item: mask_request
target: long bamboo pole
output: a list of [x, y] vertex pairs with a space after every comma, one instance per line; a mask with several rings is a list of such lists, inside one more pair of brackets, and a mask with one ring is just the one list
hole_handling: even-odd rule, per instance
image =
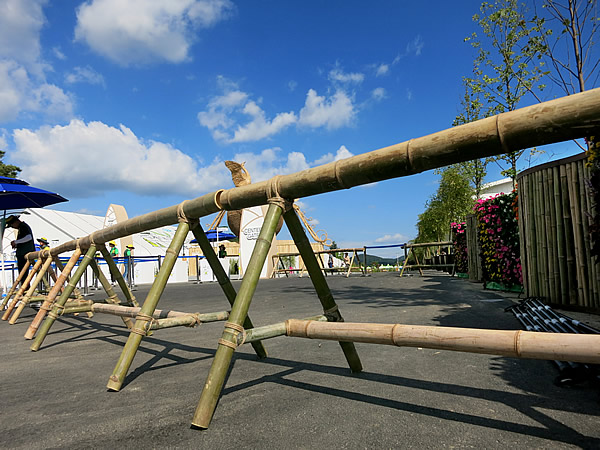
[[[315, 290], [323, 308], [325, 315], [332, 321], [342, 321], [344, 320], [340, 313], [323, 273], [320, 268], [313, 252], [312, 247], [294, 208], [290, 208], [283, 216], [287, 227], [305, 263]], [[339, 341], [341, 347], [347, 362], [352, 372], [360, 372], [363, 366], [353, 343]]]
[[[20, 301], [24, 294], [26, 289], [31, 289], [31, 282], [34, 276], [39, 270], [43, 262], [42, 257], [36, 260], [31, 271], [28, 273], [26, 278], [19, 289], [13, 300], [8, 306], [2, 317], [2, 320], [7, 320], [15, 308], [18, 302]], [[35, 284], [34, 286], [35, 290]]]
[[[246, 330], [246, 336], [244, 340], [244, 344], [254, 342], [258, 340], [268, 339], [276, 337], [287, 335], [286, 322], [277, 323], [255, 328]], [[322, 321], [327, 322], [328, 320], [324, 314], [304, 319], [302, 320], [311, 320]]]
[[563, 214], [561, 197], [563, 194], [561, 190], [560, 172], [558, 167], [553, 167], [554, 191], [553, 191], [556, 215], [555, 215], [557, 234], [557, 238], [556, 242], [560, 285], [560, 291], [559, 304], [568, 303], [568, 277], [565, 244], [565, 233], [563, 223]]
[[[234, 210], [267, 204], [274, 184], [282, 198], [292, 199], [306, 197], [413, 174], [459, 162], [506, 153], [515, 150], [583, 137], [600, 125], [600, 88], [598, 88], [458, 126], [426, 136], [288, 175], [278, 176], [270, 180], [207, 194], [201, 197], [131, 219], [95, 232], [80, 240], [83, 248], [92, 243], [99, 244], [143, 231], [177, 223], [180, 216], [198, 218], [223, 210]], [[77, 241], [71, 241], [51, 249], [54, 256], [75, 249]], [[36, 259], [35, 253], [27, 256]]]
[[28, 271], [31, 264], [31, 260], [27, 260], [26, 263], [19, 274], [18, 274], [17, 278], [0, 305], [0, 310], [3, 310], [8, 303], [13, 294], [18, 291], [19, 283], [21, 280], [25, 278], [25, 275]]
[[34, 293], [38, 285], [44, 278], [46, 273], [52, 262], [52, 258], [48, 255], [44, 260], [42, 266], [37, 275], [35, 279], [31, 284], [25, 296], [21, 299], [21, 303], [18, 305], [9, 321], [9, 324], [15, 324], [20, 315], [25, 307], [29, 304], [30, 300]]
[[228, 371], [240, 334], [240, 329], [247, 315], [256, 286], [274, 236], [282, 211], [281, 205], [270, 203], [260, 233], [252, 253], [249, 264], [245, 273], [238, 293], [218, 346], [197, 407], [192, 422], [193, 427], [207, 428], [210, 423]]
[[59, 293], [63, 290], [63, 286], [70, 274], [82, 253], [80, 248], [76, 248], [66, 265], [62, 270], [52, 289], [43, 303], [26, 332], [24, 337], [27, 339], [32, 339], [37, 331], [48, 311], [50, 311], [51, 307]]
[[127, 303], [133, 306], [139, 306], [139, 304], [129, 288], [126, 281], [122, 275], [115, 262], [107, 249], [105, 245], [100, 245], [99, 250], [106, 262], [112, 275], [117, 282], [121, 290], [125, 296]]
[[[200, 223], [191, 230], [218, 281], [230, 305], [233, 306], [237, 294], [229, 278], [225, 272], [202, 227]], [[261, 342], [257, 341], [252, 343], [253, 348], [259, 358], [267, 358], [267, 351]], [[244, 329], [249, 329], [254, 328], [253, 323], [248, 315], [243, 322]]]
[[53, 324], [58, 317], [66, 302], [89, 265], [93, 259], [96, 251], [96, 247], [92, 245], [87, 251], [78, 267], [60, 296], [53, 304], [51, 310], [42, 324], [36, 337], [30, 347], [31, 351], [38, 351]]
[[165, 288], [185, 239], [190, 229], [189, 223], [185, 222], [180, 222], [176, 232], [166, 252], [164, 260], [153, 284], [136, 318], [135, 324], [131, 331], [114, 370], [108, 381], [107, 388], [112, 391], [119, 391], [136, 354], [143, 336], [147, 334], [148, 330], [148, 325]]
[[451, 327], [361, 323], [338, 323], [296, 320], [286, 320], [287, 336], [329, 340], [344, 340], [357, 342], [437, 349], [498, 355], [520, 358], [568, 361], [595, 364], [600, 363], [600, 335], [532, 332], [517, 330], [495, 330], [460, 328]]

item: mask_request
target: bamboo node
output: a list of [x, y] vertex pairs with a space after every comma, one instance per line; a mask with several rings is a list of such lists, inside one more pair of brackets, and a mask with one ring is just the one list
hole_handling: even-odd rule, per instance
[[514, 339], [514, 351], [517, 357], [521, 359], [521, 353], [520, 349], [521, 343], [521, 336], [522, 330], [518, 330], [515, 334]]
[[503, 132], [501, 131], [501, 127], [500, 118], [503, 114], [500, 114], [496, 116], [496, 129], [499, 140], [504, 153], [508, 153], [511, 151], [510, 150], [508, 146], [505, 141]]
[[184, 200], [184, 201], [180, 203], [177, 207], [177, 218], [179, 223], [180, 223], [184, 222], [189, 224], [191, 229], [192, 228], [198, 225], [198, 220], [189, 218], [185, 215], [184, 208], [185, 203], [190, 201], [188, 200]]
[[279, 192], [281, 176], [280, 175], [276, 175], [269, 180], [266, 187], [267, 201], [270, 204], [274, 204], [280, 207], [284, 211], [289, 211], [292, 207], [292, 203], [288, 201], [281, 196]]
[[342, 317], [337, 304], [331, 308], [324, 310], [324, 314], [327, 319], [327, 321], [332, 322], [342, 322], [344, 321]]

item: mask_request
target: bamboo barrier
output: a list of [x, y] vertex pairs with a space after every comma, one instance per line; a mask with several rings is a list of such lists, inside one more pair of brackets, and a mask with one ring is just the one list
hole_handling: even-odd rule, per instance
[[20, 281], [25, 278], [25, 274], [28, 271], [31, 264], [31, 260], [27, 260], [24, 266], [18, 275], [15, 281], [5, 297], [0, 304], [0, 310], [3, 310], [8, 304], [12, 296], [18, 289]]
[[[270, 275], [270, 278], [274, 278], [276, 274], [284, 273], [285, 274], [297, 272], [302, 276], [302, 274], [305, 270], [305, 265], [300, 252], [279, 252], [272, 256], [272, 264], [273, 268]], [[350, 248], [322, 250], [313, 250], [313, 254], [318, 255], [336, 253], [348, 253], [352, 252], [352, 256], [350, 260], [349, 266], [347, 266], [332, 268], [325, 267], [321, 258], [318, 259], [321, 263], [321, 269], [324, 273], [328, 272], [339, 272], [346, 273], [346, 278], [348, 278], [353, 270], [359, 272], [364, 275], [366, 271], [361, 262], [358, 253], [364, 251], [364, 248]], [[282, 269], [278, 268], [283, 257], [289, 257], [292, 256], [300, 256], [300, 268]], [[355, 259], [358, 263], [358, 267], [354, 267], [354, 263]]]
[[[399, 276], [402, 277], [405, 269], [409, 269], [416, 268], [419, 270], [421, 276], [425, 276], [422, 269], [427, 268], [448, 268], [452, 269], [456, 266], [453, 264], [422, 264], [420, 263], [416, 254], [413, 250], [415, 248], [428, 248], [436, 246], [452, 246], [455, 244], [450, 241], [446, 241], [442, 242], [419, 243], [411, 244], [405, 244], [405, 258], [403, 266], [400, 272]], [[411, 252], [417, 264], [411, 265], [407, 264]], [[408, 249], [408, 253], [406, 253], [406, 249]]]
[[422, 326], [395, 324], [351, 323], [334, 323], [291, 319], [286, 321], [287, 336], [304, 338], [355, 342], [436, 349], [496, 355], [520, 358], [567, 361], [595, 364], [600, 363], [600, 335], [586, 334], [546, 333], [517, 330], [495, 330], [432, 326]]
[[[274, 177], [270, 180], [215, 192], [128, 220], [50, 249], [53, 256], [72, 250], [87, 249], [86, 258], [90, 259], [90, 251], [106, 242], [159, 227], [180, 223], [160, 271], [140, 311], [108, 385], [109, 390], [119, 390], [143, 336], [149, 332], [155, 310], [185, 236], [194, 220], [222, 210], [237, 210], [269, 203], [269, 208], [249, 265], [225, 326], [192, 423], [195, 427], [206, 428], [212, 418], [233, 354], [245, 331], [243, 327], [265, 258], [283, 209], [288, 207], [284, 199], [296, 199], [418, 173], [455, 163], [585, 136], [600, 126], [600, 88], [469, 123], [426, 136], [288, 175]], [[312, 261], [307, 267], [327, 319], [331, 321], [342, 321], [341, 316], [328, 288], [310, 244], [304, 257]], [[547, 342], [535, 342], [526, 335], [493, 332], [494, 336], [504, 336], [500, 340], [512, 343], [515, 354], [544, 353]], [[65, 291], [55, 303], [31, 349], [36, 351], [52, 323], [66, 303], [65, 293], [78, 278], [81, 267], [89, 263], [84, 259]], [[350, 336], [334, 338], [339, 341], [351, 369], [358, 372], [362, 368]], [[286, 212], [286, 223], [301, 253], [300, 243], [307, 239], [301, 226]], [[581, 190], [569, 169], [561, 181], [568, 184], [570, 196], [581, 195]], [[583, 251], [579, 250], [573, 255], [574, 267], [578, 273], [582, 272], [581, 257]], [[31, 261], [39, 257], [36, 251], [26, 255]], [[548, 245], [543, 243], [537, 248], [548, 253]], [[539, 190], [532, 193], [539, 196]]]
[[597, 258], [592, 257], [589, 230], [593, 211], [588, 180], [590, 176], [589, 170], [585, 165], [585, 153], [538, 166], [522, 172], [518, 177], [518, 190], [519, 194], [521, 253], [525, 289], [527, 297], [543, 297], [548, 304], [594, 311], [600, 310], [600, 291], [599, 268]]

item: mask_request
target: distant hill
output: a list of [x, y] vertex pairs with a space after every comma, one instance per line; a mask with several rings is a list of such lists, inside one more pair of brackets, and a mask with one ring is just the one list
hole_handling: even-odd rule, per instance
[[[377, 263], [381, 265], [392, 265], [396, 264], [396, 258], [385, 258], [374, 255], [372, 255], [367, 252], [367, 265], [369, 266], [373, 264], [373, 263]], [[397, 259], [400, 263], [404, 261], [404, 254]], [[363, 262], [363, 257], [364, 256], [360, 255], [361, 262]]]

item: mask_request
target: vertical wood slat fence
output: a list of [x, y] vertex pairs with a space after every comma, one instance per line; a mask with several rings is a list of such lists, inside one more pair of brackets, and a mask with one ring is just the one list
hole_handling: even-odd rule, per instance
[[466, 236], [468, 256], [468, 268], [469, 280], [475, 282], [482, 281], [483, 276], [482, 273], [481, 248], [478, 232], [478, 223], [477, 218], [474, 214], [470, 214], [467, 218], [466, 223]]
[[520, 243], [524, 285], [527, 296], [535, 296], [544, 297], [549, 304], [566, 307], [571, 307], [593, 311], [600, 311], [600, 266], [596, 258], [591, 255], [589, 228], [593, 215], [589, 186], [590, 170], [586, 166], [586, 155], [582, 154], [541, 165], [522, 172], [518, 177]]

